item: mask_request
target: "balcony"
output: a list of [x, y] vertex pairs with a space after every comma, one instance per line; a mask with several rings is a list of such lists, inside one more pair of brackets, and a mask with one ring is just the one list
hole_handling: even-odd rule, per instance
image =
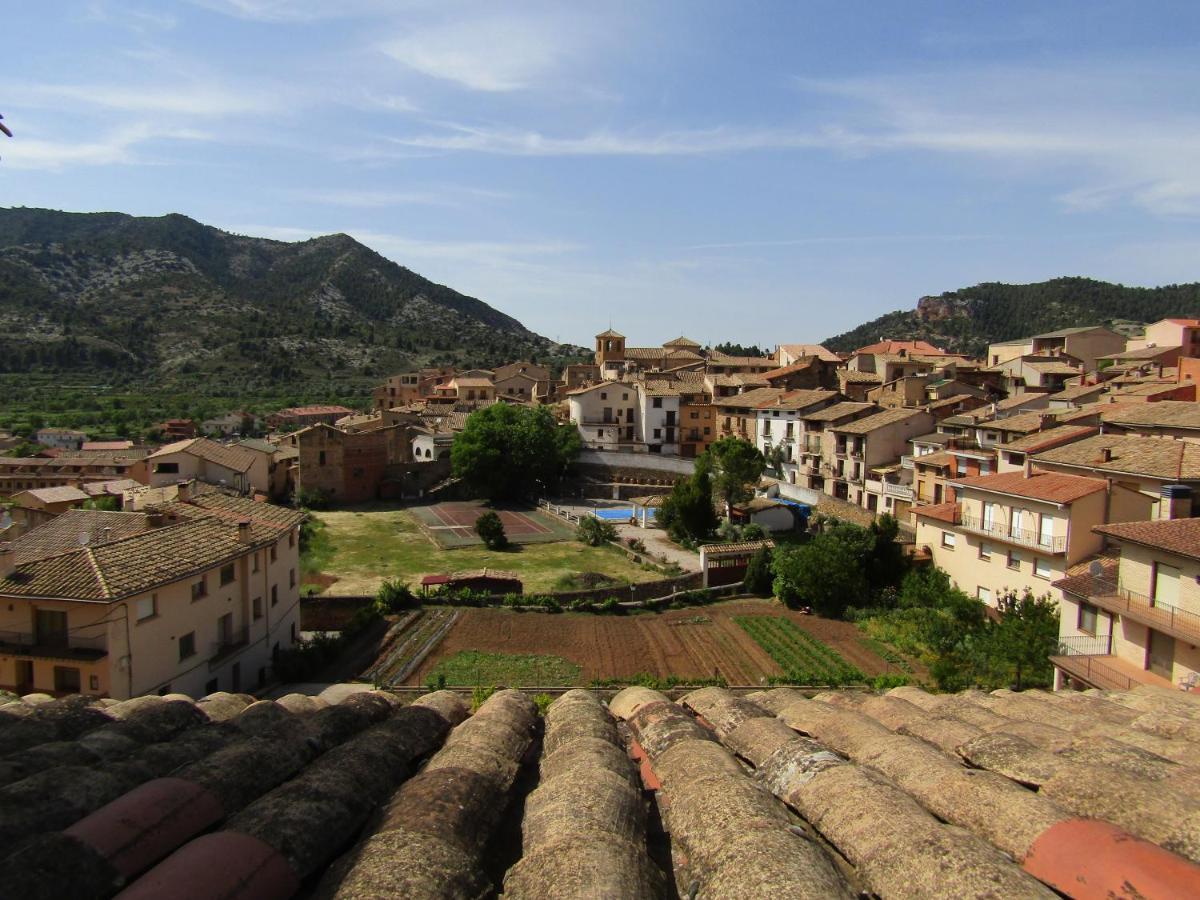
[[1129, 690], [1140, 685], [1153, 685], [1170, 688], [1176, 687], [1169, 680], [1151, 672], [1141, 669], [1111, 653], [1110, 636], [1092, 637], [1060, 638], [1058, 654], [1050, 657], [1051, 663], [1066, 674], [1091, 686], [1104, 690]]
[[209, 660], [210, 671], [218, 667], [226, 660], [247, 646], [249, 642], [247, 626], [232, 630], [213, 645], [213, 651]]
[[883, 488], [883, 495], [910, 502], [913, 500], [913, 490], [911, 485], [893, 483], [884, 481], [882, 486]]
[[913, 469], [914, 464], [912, 455], [902, 455], [900, 458], [900, 464], [902, 469]]
[[1021, 529], [1013, 530], [996, 523], [963, 514], [958, 523], [964, 530], [1002, 542], [1035, 549], [1046, 553], [1057, 554], [1065, 553], [1067, 549], [1067, 536], [1055, 535], [1045, 536], [1036, 531]]
[[54, 638], [42, 638], [31, 633], [0, 631], [0, 653], [17, 656], [90, 662], [98, 661], [107, 655], [106, 636], [84, 637], [70, 634], [65, 640], [60, 637]]
[[1112, 590], [1089, 597], [1090, 602], [1099, 608], [1119, 615], [1191, 644], [1200, 644], [1200, 614], [1181, 609], [1113, 583]]

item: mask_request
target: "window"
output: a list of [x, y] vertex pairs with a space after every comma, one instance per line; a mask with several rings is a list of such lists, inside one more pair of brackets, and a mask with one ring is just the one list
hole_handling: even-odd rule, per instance
[[205, 690], [206, 695], [216, 693], [219, 689], [219, 678], [215, 678], [210, 680], [206, 683]]
[[289, 531], [289, 547], [294, 547], [296, 543], [296, 530]]
[[627, 402], [628, 398], [628, 393], [623, 393], [622, 396], [622, 400]]
[[990, 560], [992, 553], [991, 547], [986, 543], [981, 543], [979, 546], [979, 558], [982, 560]]
[[658, 397], [654, 397], [652, 401], [653, 408], [662, 408], [662, 398]]
[[230, 584], [235, 580], [235, 565], [231, 563], [221, 568], [220, 573], [220, 585], [223, 586]]
[[982, 505], [982, 524], [984, 530], [989, 531], [994, 528], [996, 516], [997, 505], [993, 502], [985, 501]]
[[596, 435], [599, 439], [604, 437], [604, 430], [602, 429], [597, 429]]
[[263, 617], [263, 612], [262, 597], [255, 597], [252, 602], [253, 614], [253, 619], [257, 620]]
[[991, 474], [992, 468], [991, 460], [984, 460], [980, 462], [980, 475], [986, 475]]
[[95, 675], [89, 675], [89, 690], [94, 691], [98, 691], [100, 687], [100, 681], [99, 676]]
[[656, 427], [653, 431], [653, 438], [657, 439], [661, 438], [661, 429]]
[[318, 463], [321, 467], [326, 465], [326, 451], [320, 450], [318, 456]]
[[296, 581], [296, 572], [294, 568], [289, 571], [289, 587], [295, 587]]
[[195, 654], [195, 632], [192, 631], [180, 637], [178, 646], [179, 652], [179, 660], [182, 661], [189, 658]]
[[136, 603], [136, 617], [138, 622], [152, 618], [157, 615], [157, 594], [152, 594], [151, 596], [138, 599]]
[[273, 585], [271, 589], [271, 606], [273, 607], [277, 605], [278, 601], [278, 585]]
[[606, 400], [607, 398], [607, 393], [605, 392], [601, 392], [600, 397], [601, 400]]
[[710, 435], [711, 433], [711, 428], [707, 426], [705, 426], [702, 432], [706, 435]]
[[992, 597], [991, 589], [980, 586], [977, 587], [977, 598], [986, 604], [991, 605]]
[[1023, 530], [1027, 515], [1029, 515], [1025, 510], [1013, 509], [1010, 527], [1010, 537], [1020, 537]]
[[1077, 626], [1079, 630], [1088, 634], [1096, 635], [1098, 617], [1098, 608], [1088, 603], [1082, 603], [1079, 608]]
[[179, 463], [155, 463], [155, 472], [163, 474], [178, 474], [179, 470]]
[[199, 581], [193, 583], [191, 587], [191, 593], [192, 601], [194, 602], [204, 597], [208, 594], [206, 577], [202, 577]]
[[699, 415], [698, 411], [692, 410], [694, 411], [690, 411], [690, 418], [694, 419], [698, 419]]
[[273, 563], [277, 561], [277, 547], [273, 544], [270, 549], [270, 561]]
[[260, 568], [259, 555], [257, 551], [252, 554], [252, 572], [258, 572]]
[[1039, 519], [1039, 527], [1038, 540], [1039, 546], [1046, 548], [1051, 548], [1053, 541], [1053, 517], [1046, 514], [1042, 514]]
[[1033, 572], [1036, 577], [1047, 579], [1051, 578], [1051, 568], [1048, 561], [1035, 557], [1033, 563]]
[[1016, 551], [1010, 550], [1007, 557], [1007, 568], [1019, 571], [1021, 562], [1020, 554]]
[[941, 546], [950, 549], [954, 549], [956, 542], [956, 537], [955, 533], [943, 531], [941, 534]]

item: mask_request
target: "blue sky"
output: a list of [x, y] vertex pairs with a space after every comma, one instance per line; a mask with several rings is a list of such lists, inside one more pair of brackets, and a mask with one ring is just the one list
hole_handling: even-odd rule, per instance
[[611, 323], [637, 343], [657, 343], [684, 332], [701, 341], [781, 342], [818, 340], [929, 295], [988, 280], [1028, 281], [1075, 273], [1146, 286], [1200, 278], [1200, 3], [1014, 2], [477, 3], [386, 0], [195, 0], [189, 3], [64, 0], [52, 4], [10, 3], [5, 7], [0, 109], [17, 138], [0, 142], [0, 204], [152, 214], [180, 212], [229, 230], [290, 240], [342, 230], [413, 270], [485, 300], [551, 337], [584, 342]]

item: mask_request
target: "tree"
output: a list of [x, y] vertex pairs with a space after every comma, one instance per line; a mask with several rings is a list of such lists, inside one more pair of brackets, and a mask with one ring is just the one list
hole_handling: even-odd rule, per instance
[[677, 480], [670, 494], [664, 500], [656, 514], [657, 523], [666, 530], [673, 540], [680, 541], [686, 540], [694, 542], [708, 538], [717, 527], [719, 520], [714, 509], [712, 497], [712, 483], [706, 467], [699, 466], [691, 476]]
[[121, 510], [121, 506], [116, 497], [106, 495], [89, 499], [83, 503], [82, 509], [116, 512]]
[[794, 547], [780, 548], [775, 552], [772, 568], [775, 575], [774, 592], [790, 607], [809, 605], [819, 615], [834, 618], [841, 618], [848, 607], [859, 603], [871, 593], [866, 571], [874, 545], [874, 538], [867, 529], [843, 523], [815, 536], [809, 543]]
[[760, 595], [770, 595], [773, 585], [773, 578], [771, 569], [772, 559], [771, 548], [764, 546], [756, 550], [749, 563], [744, 578], [744, 589], [749, 593]]
[[711, 444], [702, 456], [700, 464], [711, 474], [713, 489], [726, 507], [726, 515], [730, 516], [734, 505], [749, 499], [753, 496], [753, 489], [757, 484], [765, 466], [763, 454], [750, 442], [734, 437], [725, 437]]
[[615, 526], [589, 515], [581, 518], [576, 530], [576, 539], [583, 543], [594, 547], [617, 540], [618, 534]]
[[464, 481], [473, 491], [492, 500], [525, 499], [554, 487], [566, 473], [577, 456], [581, 446], [577, 428], [572, 425], [559, 425], [547, 407], [522, 407], [506, 404], [495, 404], [472, 413], [451, 448], [452, 474]]
[[1006, 681], [1011, 673], [1014, 690], [1021, 691], [1026, 680], [1037, 686], [1048, 685], [1053, 675], [1049, 657], [1057, 652], [1060, 629], [1060, 617], [1057, 603], [1047, 594], [1036, 598], [1027, 588], [1019, 597], [1015, 591], [1008, 591], [998, 597], [999, 620], [990, 622], [989, 632], [990, 656], [1004, 667], [1001, 680]]
[[508, 543], [504, 526], [498, 514], [494, 511], [487, 511], [477, 518], [474, 527], [475, 532], [483, 541], [486, 547], [491, 550], [500, 550], [505, 548]]

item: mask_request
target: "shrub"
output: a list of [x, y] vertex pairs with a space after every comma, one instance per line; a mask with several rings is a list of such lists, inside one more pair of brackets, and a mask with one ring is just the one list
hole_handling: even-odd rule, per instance
[[548, 694], [543, 692], [538, 694], [533, 698], [534, 702], [537, 707], [539, 715], [544, 717], [549, 706], [553, 702], [554, 698]]
[[583, 543], [594, 547], [615, 541], [619, 537], [615, 526], [589, 515], [581, 518], [576, 531], [576, 539]]
[[741, 534], [742, 540], [750, 541], [755, 540], [764, 540], [768, 536], [766, 530], [760, 525], [756, 523], [749, 523], [742, 527]]
[[494, 511], [488, 511], [478, 517], [474, 526], [474, 530], [484, 543], [487, 548], [493, 550], [500, 550], [505, 548], [508, 544], [506, 533], [502, 522], [498, 514]]
[[629, 548], [636, 553], [645, 555], [648, 552], [645, 544], [641, 539], [634, 537], [629, 537], [626, 542]]
[[911, 682], [907, 675], [899, 674], [882, 674], [874, 677], [869, 684], [876, 690], [888, 690], [895, 687], [904, 686]]
[[389, 579], [384, 581], [378, 590], [375, 603], [378, 610], [381, 614], [389, 614], [418, 605], [415, 597], [407, 585], [398, 579]]
[[325, 492], [319, 489], [298, 489], [293, 496], [293, 505], [299, 508], [305, 509], [320, 510], [327, 508], [329, 504], [329, 497]]
[[750, 559], [743, 582], [744, 588], [748, 593], [766, 596], [770, 596], [772, 592], [773, 576], [771, 569], [772, 555], [770, 548], [765, 546], [759, 548]]

